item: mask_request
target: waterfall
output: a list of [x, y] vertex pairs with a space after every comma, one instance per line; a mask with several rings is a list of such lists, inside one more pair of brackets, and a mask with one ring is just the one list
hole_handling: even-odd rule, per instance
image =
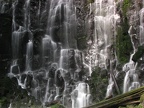
[[106, 60], [110, 58], [110, 55], [107, 55], [110, 53], [108, 53], [110, 49], [110, 47], [112, 44], [114, 40], [113, 41], [114, 35], [114, 31], [113, 33], [115, 18], [116, 18], [115, 15], [116, 17], [115, 11], [115, 7], [114, 2], [111, 1], [113, 0], [110, 0], [106, 2], [105, 2], [101, 0], [96, 0], [94, 4], [95, 10], [94, 23], [95, 21], [95, 27], [93, 45], [91, 47], [90, 51], [89, 51], [91, 56], [88, 56], [89, 60], [91, 57], [91, 61], [90, 61], [93, 66], [97, 66], [95, 65], [102, 67], [102, 68], [106, 68]]
[[[133, 47], [134, 50], [130, 57], [130, 58], [129, 62], [124, 65], [123, 67], [123, 71], [127, 73], [126, 74], [124, 80], [123, 89], [123, 93], [127, 93], [126, 92], [134, 89], [140, 87], [140, 83], [138, 78], [138, 74], [136, 72], [137, 63], [133, 63], [135, 62], [132, 60], [133, 55], [135, 54], [137, 49], [136, 49], [132, 38], [133, 34], [131, 33], [132, 25], [129, 29], [129, 34], [131, 38], [131, 40]], [[133, 81], [130, 80], [131, 78], [132, 80]]]
[[115, 45], [116, 33], [115, 31], [116, 27], [116, 23], [120, 18], [121, 17], [117, 14], [116, 13], [116, 4], [114, 0], [105, 0], [107, 1], [101, 0], [95, 0], [95, 2], [91, 5], [91, 9], [89, 10], [94, 10], [95, 8], [94, 15], [94, 25], [95, 23], [94, 36], [92, 42], [92, 44], [89, 50], [89, 55], [88, 53], [87, 58], [89, 63], [87, 64], [91, 64], [92, 69], [93, 68], [96, 66], [100, 67], [101, 68], [107, 69], [109, 72], [110, 73], [109, 84], [107, 88], [107, 90], [106, 97], [111, 96], [113, 92], [114, 81], [113, 76], [113, 72], [115, 71], [115, 67], [113, 67], [113, 63], [116, 61], [117, 57], [116, 58], [114, 43]]
[[2, 0], [1, 2], [0, 0], [0, 13], [2, 14], [6, 12], [8, 10], [6, 10], [9, 4], [6, 2]]
[[[132, 54], [131, 54], [129, 62], [124, 65], [123, 70], [124, 72], [125, 70], [126, 74], [124, 80], [123, 89], [123, 93], [124, 93], [129, 91], [140, 87], [142, 83], [140, 81], [138, 73], [139, 74], [137, 71], [138, 66], [138, 62], [134, 62], [132, 59], [134, 55], [135, 55], [138, 50], [138, 46], [143, 46], [144, 42], [144, 35], [143, 37], [144, 29], [144, 21], [143, 23], [144, 17], [143, 18], [144, 12], [144, 2], [143, 0], [141, 1], [143, 6], [142, 8], [139, 12], [139, 22], [140, 20], [139, 24], [140, 22], [139, 29], [139, 34], [134, 34], [133, 32], [134, 28], [134, 24], [132, 22], [132, 25], [130, 27], [128, 32], [130, 36], [133, 47], [133, 49], [134, 49]], [[134, 22], [137, 18], [137, 12], [135, 9], [133, 16], [132, 17], [134, 18], [129, 21]], [[134, 38], [136, 37], [137, 36], [139, 37], [138, 42], [139, 40], [138, 45], [136, 43]], [[142, 56], [140, 59], [143, 60]]]
[[26, 58], [26, 71], [31, 71], [32, 69], [31, 70], [32, 64], [32, 60], [31, 62], [33, 55], [33, 42], [31, 41], [30, 40], [27, 44]]
[[89, 85], [84, 83], [79, 83], [75, 90], [72, 92], [72, 101], [73, 105], [72, 103], [72, 108], [80, 108], [85, 107], [89, 105], [89, 101], [91, 96], [90, 97]]
[[[117, 24], [121, 17], [117, 14], [118, 2], [122, 2], [124, 1], [106, 0], [94, 0], [94, 2], [90, 4], [88, 8], [89, 10], [88, 17], [92, 17], [87, 21], [89, 25], [84, 25], [93, 33], [90, 33], [91, 36], [80, 37], [79, 34], [79, 18], [78, 13], [81, 14], [84, 12], [77, 12], [82, 10], [75, 6], [81, 3], [76, 4], [77, 0], [39, 0], [35, 3], [34, 0], [25, 0], [21, 1], [17, 0], [12, 5], [12, 59], [10, 69], [8, 76], [11, 78], [13, 77], [17, 79], [18, 84], [22, 89], [26, 89], [29, 95], [33, 96], [37, 100], [41, 102], [43, 106], [48, 106], [53, 103], [59, 103], [63, 104], [67, 108], [81, 108], [90, 105], [92, 98], [90, 90], [91, 85], [87, 84], [91, 81], [93, 69], [99, 68], [98, 71], [105, 70], [104, 75], [108, 76], [105, 82], [109, 82], [106, 89], [106, 97], [110, 97], [114, 95], [114, 86], [119, 94], [119, 88], [116, 81], [116, 78], [120, 73], [117, 68], [118, 62], [118, 58], [116, 54], [117, 48], [116, 44], [117, 40], [117, 35], [116, 31], [118, 25]], [[121, 71], [123, 71], [125, 74], [123, 85], [123, 93], [127, 92], [133, 89], [140, 87], [141, 83], [139, 77], [139, 73], [137, 72], [138, 62], [134, 62], [133, 58], [137, 51], [139, 46], [143, 46], [144, 42], [144, 36], [143, 38], [144, 30], [144, 7], [139, 12], [140, 19], [140, 23], [138, 31], [138, 45], [133, 38], [136, 38], [137, 34], [134, 34], [133, 29], [135, 28], [133, 24], [130, 24], [130, 27], [128, 33], [130, 37], [133, 49], [134, 49], [130, 56], [129, 62], [124, 65]], [[87, 41], [87, 49], [83, 50], [79, 50], [78, 40], [79, 37]], [[0, 13], [2, 14], [6, 12], [6, 8], [8, 4], [3, 1], [0, 4]], [[133, 15], [134, 20], [136, 20], [137, 14], [136, 9]], [[87, 18], [82, 18], [86, 23]], [[131, 18], [130, 22], [133, 22], [133, 19]], [[104, 74], [99, 72], [101, 76], [100, 77]], [[143, 60], [142, 56], [139, 60]], [[91, 25], [89, 24], [94, 23]]]
[[143, 7], [140, 11], [140, 35], [139, 33], [140, 37], [140, 45], [143, 45], [144, 43], [144, 35], [143, 37], [144, 29], [144, 21], [143, 23], [144, 15], [143, 17], [144, 13], [144, 0], [143, 1]]
[[[77, 23], [76, 8], [75, 8], [73, 0], [48, 0], [44, 2], [45, 6], [43, 8], [42, 5], [43, 1], [38, 1], [38, 8], [33, 8], [32, 1], [30, 0], [25, 0], [23, 4], [22, 15], [23, 17], [19, 23], [18, 20], [18, 16], [17, 12], [19, 4], [19, 1], [15, 1], [13, 4], [13, 18], [12, 47], [13, 57], [9, 75], [10, 77], [14, 77], [18, 80], [18, 85], [23, 89], [27, 89], [28, 93], [33, 96], [38, 100], [41, 101], [42, 105], [47, 106], [53, 102], [58, 102], [62, 103], [65, 107], [70, 108], [81, 108], [89, 105], [91, 101], [90, 97], [91, 97], [89, 89], [89, 85], [85, 82], [90, 74], [91, 70], [90, 66], [85, 63], [84, 58], [83, 52], [77, 49], [77, 43], [75, 38], [77, 34], [77, 29], [76, 31]], [[33, 14], [32, 9], [35, 9], [38, 21], [38, 26], [37, 31], [43, 30], [45, 34], [42, 34], [39, 47], [40, 47], [38, 55], [39, 59], [39, 64], [41, 63], [40, 67], [34, 68], [34, 61], [36, 56], [35, 51], [36, 39], [35, 41], [34, 27]], [[74, 96], [73, 94], [76, 90], [78, 96]], [[22, 64], [25, 63], [25, 65]]]

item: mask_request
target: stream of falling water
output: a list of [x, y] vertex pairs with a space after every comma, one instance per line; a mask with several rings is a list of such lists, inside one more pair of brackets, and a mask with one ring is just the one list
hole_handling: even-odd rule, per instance
[[[134, 51], [133, 52], [130, 57], [130, 58], [129, 62], [124, 65], [123, 67], [123, 71], [127, 73], [126, 74], [124, 80], [123, 89], [123, 93], [127, 93], [126, 92], [134, 89], [140, 87], [140, 84], [138, 78], [138, 74], [136, 72], [137, 63], [135, 63], [132, 59], [132, 58], [136, 51], [136, 49], [134, 45], [133, 39], [132, 38], [133, 34], [131, 33], [132, 25], [129, 29], [129, 32], [128, 32], [130, 36]], [[129, 79], [132, 78], [132, 80]]]
[[92, 68], [96, 66], [100, 67], [101, 68], [107, 69], [109, 72], [110, 73], [109, 84], [107, 88], [107, 90], [106, 97], [111, 96], [113, 92], [114, 81], [113, 76], [113, 72], [115, 71], [115, 67], [113, 67], [113, 65], [116, 61], [116, 55], [114, 50], [116, 49], [113, 46], [115, 43], [116, 34], [115, 29], [116, 23], [120, 18], [121, 17], [117, 14], [116, 13], [116, 4], [114, 0], [95, 0], [95, 2], [89, 6], [91, 6], [91, 7], [90, 11], [95, 10], [94, 22], [95, 24], [94, 39], [89, 41], [92, 41], [92, 44], [90, 49], [89, 52], [88, 56], [85, 58], [89, 59], [87, 60], [91, 66]]
[[[47, 12], [47, 22], [46, 20], [47, 25], [45, 28], [45, 33], [41, 41], [41, 48], [42, 50], [40, 55], [42, 56], [41, 58], [42, 66], [37, 70], [33, 70], [34, 46], [34, 39], [33, 33], [31, 30], [31, 16], [32, 18], [31, 11], [31, 0], [25, 0], [24, 5], [23, 14], [24, 18], [23, 21], [23, 25], [18, 25], [16, 18], [16, 12], [19, 1], [13, 2], [13, 23], [12, 42], [12, 46], [13, 58], [10, 70], [9, 77], [15, 77], [17, 80], [19, 85], [23, 89], [27, 89], [30, 95], [34, 96], [37, 100], [41, 101], [44, 106], [49, 104], [52, 102], [58, 102], [62, 103], [65, 107], [70, 108], [80, 108], [88, 106], [90, 103], [90, 97], [91, 97], [89, 89], [89, 85], [85, 82], [86, 78], [90, 75], [91, 70], [90, 66], [84, 63], [84, 57], [82, 52], [77, 49], [77, 45], [76, 43], [75, 36], [77, 32], [76, 28], [77, 26], [76, 21], [77, 23], [76, 12], [75, 7], [72, 0], [51, 0], [45, 1], [45, 8], [41, 11], [41, 3], [39, 0], [38, 13], [39, 17], [44, 18]], [[23, 39], [26, 35], [28, 38], [27, 43], [24, 43], [26, 47], [26, 51], [22, 55], [21, 52]], [[24, 57], [25, 63], [25, 67], [24, 71], [21, 71], [20, 61], [20, 57]], [[41, 24], [42, 19], [39, 19], [39, 20]], [[84, 73], [86, 69], [88, 72]], [[48, 9], [49, 4], [49, 11]]]
[[6, 2], [2, 0], [0, 2], [0, 12], [1, 14], [5, 13], [7, 8], [9, 4]]
[[[83, 53], [77, 49], [77, 43], [75, 37], [78, 31], [76, 30], [77, 24], [76, 8], [73, 3], [73, 0], [49, 0], [45, 1], [45, 6], [42, 10], [42, 3], [40, 0], [39, 3], [37, 13], [39, 17], [39, 24], [42, 25], [43, 18], [47, 17], [44, 28], [45, 32], [41, 40], [40, 52], [41, 60], [38, 62], [43, 63], [38, 70], [33, 69], [34, 47], [34, 37], [31, 23], [32, 19], [31, 10], [31, 0], [25, 0], [23, 8], [23, 20], [21, 25], [17, 24], [16, 14], [17, 6], [19, 1], [14, 2], [12, 7], [13, 9], [13, 17], [12, 48], [12, 55], [13, 53], [12, 63], [10, 69], [9, 77], [15, 77], [22, 89], [27, 89], [27, 91], [44, 105], [48, 105], [53, 102], [59, 102], [63, 104], [66, 108], [80, 108], [88, 106], [91, 102], [91, 96], [89, 88], [89, 85], [85, 82], [92, 72], [91, 69], [96, 66], [105, 69], [109, 71], [109, 84], [107, 88], [106, 97], [113, 95], [113, 87], [115, 83], [114, 79], [116, 70], [114, 66], [117, 60], [114, 44], [116, 39], [116, 22], [121, 18], [116, 12], [116, 5], [115, 0], [97, 0], [92, 4], [90, 4], [90, 14], [94, 9], [94, 35], [93, 40], [89, 40], [92, 44], [90, 48], [89, 53], [86, 57], [84, 57]], [[140, 85], [136, 71], [137, 64], [132, 61], [133, 56], [137, 50], [132, 39], [133, 35], [131, 32], [133, 26], [131, 26], [128, 32], [130, 36], [134, 51], [131, 55], [129, 62], [124, 65], [123, 70], [126, 74], [124, 79], [124, 83], [123, 90], [124, 93], [130, 90], [140, 87]], [[140, 28], [139, 41], [140, 45], [144, 45], [144, 40], [143, 36], [144, 32], [144, 8], [142, 8], [140, 12]], [[21, 70], [20, 57], [24, 58], [25, 63], [23, 72]], [[0, 3], [1, 13], [5, 12], [5, 5], [7, 4], [1, 5]], [[25, 36], [29, 37], [26, 42], [22, 43]], [[22, 47], [23, 49], [22, 44], [25, 44], [25, 51], [21, 51]], [[85, 58], [88, 63], [87, 65], [85, 62]]]
[[[130, 36], [134, 51], [133, 52], [130, 57], [130, 58], [129, 62], [124, 65], [123, 70], [124, 72], [125, 70], [126, 74], [124, 80], [123, 93], [124, 93], [131, 90], [135, 89], [141, 86], [141, 84], [139, 80], [137, 71], [136, 71], [138, 63], [133, 61], [132, 59], [134, 55], [138, 49], [136, 45], [135, 44], [133, 37], [137, 36], [137, 34], [133, 34], [133, 27], [134, 29], [133, 25], [131, 25], [128, 32]], [[141, 2], [143, 3], [143, 7], [139, 12], [140, 19], [139, 32], [138, 36], [139, 38], [139, 46], [143, 46], [144, 44], [144, 35], [143, 37], [144, 31], [144, 21], [143, 23], [144, 19], [144, 0]], [[135, 19], [137, 19], [137, 15], [136, 12], [137, 14], [136, 10], [133, 15], [133, 20], [132, 20], [134, 23]], [[142, 60], [143, 60], [143, 58], [139, 58]]]

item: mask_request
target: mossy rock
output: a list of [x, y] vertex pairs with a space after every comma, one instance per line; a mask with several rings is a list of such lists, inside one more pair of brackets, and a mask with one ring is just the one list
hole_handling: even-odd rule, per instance
[[107, 70], [103, 69], [100, 68], [100, 67], [96, 67], [93, 69], [93, 73], [92, 71], [91, 77], [89, 81], [89, 85], [91, 90], [91, 93], [93, 97], [93, 101], [96, 102], [98, 102], [105, 98], [106, 89], [108, 84], [108, 74]]
[[116, 43], [116, 51], [119, 63], [123, 65], [128, 62], [129, 62], [130, 56], [133, 51], [133, 48], [131, 40], [128, 32], [130, 27], [129, 22], [129, 18], [128, 20], [129, 16], [128, 18], [127, 13], [128, 12], [131, 5], [132, 5], [132, 1], [130, 0], [123, 0], [122, 6], [121, 9], [123, 11], [120, 11], [121, 20], [120, 27], [117, 28], [117, 32]]
[[123, 3], [122, 8], [123, 14], [125, 17], [128, 10], [131, 5], [131, 0], [124, 0]]
[[88, 3], [94, 3], [95, 0], [88, 0]]
[[144, 105], [143, 107], [140, 103], [139, 105], [134, 108], [144, 108]]
[[127, 105], [127, 107], [125, 108], [135, 108], [135, 106], [133, 105]]
[[132, 59], [135, 63], [136, 62], [144, 55], [144, 47], [143, 46], [139, 46], [137, 51], [134, 55]]
[[125, 17], [122, 22], [121, 27], [117, 28], [117, 32], [116, 45], [116, 52], [118, 57], [119, 63], [123, 65], [124, 64], [128, 62], [130, 58], [131, 52], [132, 54], [133, 49], [130, 37], [128, 33], [129, 28], [128, 19]]
[[144, 94], [142, 94], [140, 98], [140, 103], [143, 103], [144, 101]]
[[9, 103], [6, 97], [2, 98], [0, 100], [0, 108], [7, 108], [9, 105]]
[[50, 107], [51, 108], [66, 108], [62, 105], [60, 104], [56, 104]]

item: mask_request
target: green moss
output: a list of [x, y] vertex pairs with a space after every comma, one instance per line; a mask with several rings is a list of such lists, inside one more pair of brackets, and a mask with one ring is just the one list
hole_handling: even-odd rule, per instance
[[116, 47], [116, 50], [119, 62], [121, 63], [119, 64], [124, 64], [129, 61], [130, 57], [131, 52], [132, 54], [133, 49], [130, 37], [128, 33], [129, 27], [127, 18], [125, 17], [123, 20], [122, 25], [121, 23], [121, 27], [118, 28], [117, 31]]
[[144, 94], [142, 94], [140, 98], [140, 102], [143, 103], [144, 101]]
[[142, 108], [144, 107], [140, 104], [138, 105], [128, 105], [125, 107], [120, 106], [117, 108]]
[[88, 0], [88, 3], [94, 3], [95, 0]]
[[4, 97], [0, 99], [0, 108], [4, 108], [7, 107], [8, 101], [6, 97]]
[[60, 104], [56, 104], [52, 106], [50, 107], [52, 108], [66, 108], [62, 105]]
[[93, 100], [94, 102], [98, 102], [104, 99], [105, 97], [106, 90], [108, 82], [107, 73], [107, 71], [102, 69], [99, 67], [95, 67], [95, 69], [93, 69], [93, 71], [91, 75], [91, 80], [90, 78], [89, 84], [91, 91], [92, 97], [93, 95]]
[[129, 28], [129, 24], [127, 16], [127, 12], [131, 5], [131, 0], [124, 0], [122, 5], [122, 9], [121, 16], [122, 14], [121, 19], [121, 27], [117, 28], [117, 33], [116, 46], [116, 50], [119, 62], [121, 63], [119, 64], [123, 64], [122, 65], [128, 62], [130, 58], [130, 54], [132, 53], [133, 49], [130, 37], [128, 33]]
[[122, 11], [123, 11], [123, 15], [126, 16], [126, 14], [131, 4], [131, 0], [123, 0]]
[[143, 108], [143, 107], [140, 103], [137, 107], [136, 105], [136, 108]]
[[139, 46], [137, 51], [134, 55], [132, 59], [135, 63], [136, 62], [144, 55], [144, 47], [143, 46]]

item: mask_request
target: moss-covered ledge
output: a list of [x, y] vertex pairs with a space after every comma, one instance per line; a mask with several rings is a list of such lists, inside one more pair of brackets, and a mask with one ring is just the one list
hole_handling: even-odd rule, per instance
[[117, 96], [113, 98], [107, 99], [104, 100], [100, 102], [90, 106], [86, 107], [87, 108], [118, 108], [120, 106], [125, 106], [133, 104], [139, 104], [140, 102], [140, 98], [142, 94], [143, 96], [144, 92], [144, 86], [142, 87], [141, 87], [137, 89], [131, 91]]

